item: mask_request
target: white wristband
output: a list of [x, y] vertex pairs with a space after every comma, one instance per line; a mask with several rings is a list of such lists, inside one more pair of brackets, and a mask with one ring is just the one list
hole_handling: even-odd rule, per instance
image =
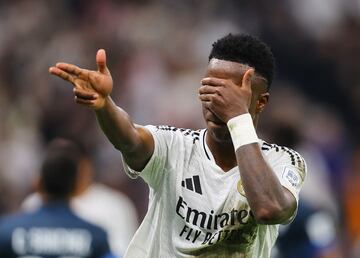
[[260, 142], [259, 141], [253, 123], [252, 116], [248, 113], [246, 113], [230, 119], [227, 123], [228, 128], [231, 136], [235, 151], [242, 146], [247, 144]]

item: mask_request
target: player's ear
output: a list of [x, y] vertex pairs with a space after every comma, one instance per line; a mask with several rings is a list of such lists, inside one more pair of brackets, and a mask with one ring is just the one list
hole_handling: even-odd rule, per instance
[[45, 193], [43, 181], [42, 181], [41, 177], [37, 177], [35, 181], [34, 182], [34, 187], [37, 193], [39, 193], [42, 198], [44, 199], [46, 195]]
[[34, 189], [38, 192], [41, 192], [43, 188], [42, 183], [40, 177], [38, 177], [34, 180], [33, 185]]
[[84, 157], [79, 161], [78, 165], [78, 169], [75, 184], [74, 195], [77, 195], [81, 193], [91, 185], [93, 178], [93, 169], [92, 164], [90, 159], [86, 157]]
[[256, 111], [255, 109], [256, 114], [261, 113], [263, 111], [269, 100], [270, 94], [267, 92], [265, 93], [260, 94], [258, 100], [257, 99]]

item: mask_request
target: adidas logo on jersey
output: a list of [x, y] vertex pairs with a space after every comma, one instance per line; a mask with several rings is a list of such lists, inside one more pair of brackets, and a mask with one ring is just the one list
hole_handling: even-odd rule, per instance
[[182, 187], [183, 187], [191, 191], [194, 191], [199, 194], [202, 195], [202, 191], [200, 183], [200, 180], [198, 175], [197, 175], [190, 178], [184, 178], [186, 179], [181, 182]]

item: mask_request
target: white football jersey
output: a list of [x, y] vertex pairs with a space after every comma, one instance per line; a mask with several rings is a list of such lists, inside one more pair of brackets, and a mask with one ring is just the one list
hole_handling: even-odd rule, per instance
[[[148, 211], [142, 223], [133, 238], [127, 250], [125, 258], [161, 258], [184, 257], [199, 257], [228, 258], [235, 257], [268, 258], [278, 234], [278, 225], [265, 225], [257, 224], [252, 214], [241, 184], [239, 169], [235, 167], [225, 173], [216, 163], [205, 141], [206, 129], [194, 131], [190, 129], [183, 129], [167, 126], [147, 126], [154, 138], [155, 146], [154, 153], [144, 169], [140, 173], [125, 166], [126, 173], [132, 178], [142, 177], [150, 187]], [[306, 166], [302, 156], [290, 149], [261, 141], [260, 146], [265, 158], [277, 176], [282, 185], [288, 189], [298, 201], [298, 195], [306, 174]]]

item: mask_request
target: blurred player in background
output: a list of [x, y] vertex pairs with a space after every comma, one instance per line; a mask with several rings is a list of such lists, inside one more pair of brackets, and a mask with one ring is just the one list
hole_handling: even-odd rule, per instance
[[85, 70], [71, 64], [59, 63], [49, 69], [51, 73], [73, 84], [76, 102], [94, 109], [100, 126], [115, 148], [121, 151], [128, 175], [133, 178], [141, 176], [150, 187], [150, 197], [148, 211], [141, 225], [130, 244], [125, 257], [135, 258], [174, 257], [270, 257], [270, 253], [278, 234], [278, 226], [292, 221], [296, 214], [298, 195], [306, 174], [305, 162], [300, 155], [291, 149], [267, 143], [258, 139], [255, 129], [260, 114], [268, 102], [269, 96], [268, 91], [272, 81], [274, 69], [274, 58], [269, 48], [261, 41], [249, 35], [229, 35], [220, 39], [213, 44], [205, 77], [199, 90], [199, 95], [207, 128], [195, 131], [167, 126], [142, 126], [134, 124], [127, 113], [115, 104], [110, 97], [113, 86], [112, 78], [106, 64], [105, 50], [99, 50], [96, 56], [98, 71]]
[[[82, 164], [79, 168], [75, 180], [75, 191], [70, 203], [73, 211], [81, 218], [102, 228], [107, 232], [111, 249], [117, 256], [123, 256], [128, 245], [138, 226], [137, 215], [136, 210], [130, 199], [120, 192], [116, 191], [105, 185], [93, 181], [93, 166], [90, 157], [82, 147], [83, 153]], [[42, 204], [41, 191], [32, 194], [26, 198], [22, 206], [25, 211], [32, 211], [38, 208]]]
[[302, 141], [299, 128], [280, 121], [273, 130], [272, 135], [273, 139], [279, 144], [296, 149], [300, 149], [307, 161], [307, 169], [309, 172], [300, 194], [301, 201], [299, 204], [296, 218], [291, 224], [279, 226], [279, 235], [271, 258], [336, 258], [341, 257], [337, 239], [337, 217], [335, 212], [340, 210], [334, 205], [334, 198], [327, 186], [326, 172], [318, 165], [321, 160], [318, 155], [308, 148], [300, 145]]
[[272, 258], [336, 258], [341, 257], [338, 252], [336, 244], [336, 231], [333, 219], [330, 214], [325, 211], [311, 207], [306, 201], [303, 201], [299, 204], [297, 218], [289, 225], [280, 227], [280, 232], [279, 237], [276, 243], [276, 248], [277, 252], [274, 252]]
[[63, 139], [57, 139], [50, 144], [44, 161], [42, 166], [39, 185], [44, 204], [38, 209], [32, 213], [14, 215], [1, 221], [0, 228], [0, 257], [9, 258], [17, 257], [50, 258], [57, 257], [61, 258], [65, 257], [92, 258], [107, 258], [116, 257], [111, 254], [106, 233], [103, 229], [87, 222], [75, 215], [69, 207], [69, 202], [75, 190], [76, 179], [79, 169], [84, 165], [83, 160], [83, 155], [79, 147], [71, 142]]

